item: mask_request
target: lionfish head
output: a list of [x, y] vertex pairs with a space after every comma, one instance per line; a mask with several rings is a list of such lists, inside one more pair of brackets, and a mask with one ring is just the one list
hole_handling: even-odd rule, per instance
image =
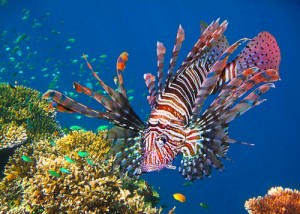
[[171, 145], [172, 140], [168, 136], [168, 135], [163, 133], [159, 133], [158, 131], [147, 130], [144, 134], [143, 141], [143, 153], [142, 157], [141, 168], [142, 172], [158, 171], [164, 168], [169, 168], [174, 169], [175, 167], [171, 165], [173, 160], [177, 153], [175, 148]]

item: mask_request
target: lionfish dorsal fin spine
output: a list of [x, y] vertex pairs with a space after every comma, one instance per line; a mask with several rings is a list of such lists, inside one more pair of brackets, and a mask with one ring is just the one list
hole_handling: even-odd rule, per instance
[[167, 74], [165, 86], [169, 85], [169, 83], [171, 79], [173, 76], [174, 71], [178, 57], [180, 50], [182, 46], [182, 44], [185, 38], [185, 34], [183, 29], [181, 25], [180, 24], [178, 30], [175, 43], [173, 48], [172, 55], [170, 62], [169, 67]]
[[207, 98], [213, 91], [219, 79], [221, 74], [227, 63], [227, 61], [230, 55], [237, 49], [239, 45], [248, 40], [249, 39], [241, 39], [229, 47], [227, 49], [219, 58], [214, 64], [207, 75], [200, 87], [200, 89], [197, 94], [195, 101], [193, 110], [192, 115], [191, 123], [195, 123], [200, 114], [205, 101]]
[[163, 85], [163, 75], [164, 61], [164, 57], [166, 52], [166, 48], [164, 47], [163, 43], [157, 42], [157, 65], [158, 69], [157, 73], [158, 79], [158, 96], [160, 96], [162, 91]]
[[176, 73], [170, 82], [166, 87], [164, 91], [163, 98], [170, 100], [175, 103], [180, 111], [180, 115], [184, 116], [185, 125], [190, 124], [190, 120], [192, 115], [196, 97], [202, 83], [213, 64], [228, 47], [228, 43], [226, 39], [222, 33], [226, 29], [227, 23], [226, 21], [220, 24], [219, 26], [218, 21], [211, 23], [204, 31], [204, 34], [200, 36], [200, 37], [195, 45], [188, 55], [188, 56]]
[[144, 79], [144, 80], [149, 93], [149, 95], [147, 97], [148, 102], [151, 108], [151, 109], [155, 107], [156, 103], [156, 99], [157, 93], [155, 86], [155, 76], [149, 73], [147, 73], [143, 75]]
[[212, 44], [212, 42], [216, 40], [221, 37], [224, 31], [226, 30], [228, 23], [225, 19], [219, 26], [219, 19], [214, 22], [211, 23], [204, 31], [194, 46], [185, 59], [180, 67], [177, 71], [177, 73], [181, 72], [183, 70], [187, 67], [192, 64], [193, 61], [199, 57], [199, 54], [203, 54], [204, 50]]

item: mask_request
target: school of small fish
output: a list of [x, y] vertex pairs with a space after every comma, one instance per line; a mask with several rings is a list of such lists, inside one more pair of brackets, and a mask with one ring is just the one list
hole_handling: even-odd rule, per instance
[[[46, 91], [50, 89], [57, 89], [64, 82], [60, 79], [65, 75], [60, 72], [63, 70], [71, 70], [70, 75], [75, 75], [83, 78], [78, 82], [92, 89], [97, 83], [88, 70], [82, 61], [83, 56], [74, 54], [70, 50], [78, 46], [77, 39], [73, 36], [66, 36], [67, 32], [64, 28], [64, 21], [50, 24], [53, 20], [51, 15], [48, 11], [40, 17], [35, 17], [29, 9], [23, 8], [19, 15], [19, 27], [24, 30], [19, 32], [15, 29], [8, 29], [0, 31], [0, 82], [7, 82], [12, 85], [18, 85], [31, 86], [35, 83], [41, 88], [37, 89], [41, 91]], [[107, 69], [106, 62], [108, 55], [100, 51], [99, 56], [89, 59], [90, 62], [96, 64], [95, 69], [98, 73]], [[71, 91], [64, 91], [64, 94], [75, 99], [78, 95]], [[57, 56], [63, 54], [71, 58], [63, 60]], [[73, 117], [78, 120], [82, 118], [79, 114]], [[55, 28], [49, 30], [49, 25], [55, 26]], [[41, 31], [49, 32], [44, 34], [40, 33]], [[45, 84], [38, 84], [41, 82], [48, 82]], [[131, 95], [130, 100], [135, 98]], [[97, 92], [104, 93], [102, 90]], [[135, 90], [129, 90], [133, 93]], [[56, 45], [52, 45], [55, 41]], [[120, 62], [120, 66], [124, 66]], [[86, 59], [89, 56], [85, 55]], [[49, 49], [45, 47], [52, 47]]]

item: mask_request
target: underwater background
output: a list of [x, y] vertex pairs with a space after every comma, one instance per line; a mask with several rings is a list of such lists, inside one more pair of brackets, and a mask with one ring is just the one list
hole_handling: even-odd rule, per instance
[[[230, 44], [244, 37], [252, 38], [262, 31], [268, 31], [275, 37], [281, 50], [280, 81], [275, 83], [276, 89], [271, 90], [262, 97], [269, 100], [231, 123], [229, 132], [232, 138], [255, 144], [254, 147], [236, 144], [230, 146], [228, 156], [235, 162], [225, 161], [225, 172], [212, 171], [212, 177], [197, 181], [192, 185], [184, 186], [185, 181], [177, 170], [166, 170], [144, 174], [143, 178], [158, 191], [161, 199], [160, 205], [165, 205], [170, 209], [176, 205], [176, 213], [246, 213], [243, 202], [252, 197], [265, 194], [270, 187], [279, 186], [300, 189], [300, 141], [298, 136], [300, 116], [299, 106], [300, 102], [299, 37], [300, 29], [300, 4], [297, 0], [285, 1], [168, 1], [55, 1], [24, 1], [8, 0], [0, 9], [0, 81], [30, 87], [43, 93], [52, 88], [73, 96], [72, 82], [75, 81], [100, 90], [81, 56], [84, 52], [101, 78], [109, 85], [114, 86], [115, 67], [117, 58], [124, 50], [130, 54], [124, 75], [126, 90], [133, 90], [131, 102], [135, 111], [145, 121], [150, 111], [145, 94], [147, 90], [143, 78], [144, 73], [156, 73], [156, 41], [163, 42], [167, 49], [166, 62], [169, 60], [179, 24], [184, 28], [186, 35], [179, 57], [179, 63], [183, 60], [200, 35], [200, 21], [211, 22], [220, 17], [221, 21], [228, 20], [229, 24], [225, 34]], [[73, 114], [57, 113], [57, 119], [63, 128], [75, 125], [94, 131], [101, 125], [110, 125], [104, 121]], [[80, 94], [75, 99], [96, 109], [102, 109], [92, 99]], [[184, 203], [174, 200], [173, 194], [178, 192], [187, 196]], [[8, 154], [0, 150], [2, 169], [7, 160]], [[199, 205], [203, 201], [209, 208], [204, 208]], [[179, 160], [175, 160], [178, 166]]]

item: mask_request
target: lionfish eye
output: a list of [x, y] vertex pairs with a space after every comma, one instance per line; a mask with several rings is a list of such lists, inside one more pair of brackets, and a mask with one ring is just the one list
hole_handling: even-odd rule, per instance
[[158, 146], [164, 146], [166, 142], [167, 141], [165, 136], [158, 136], [156, 139], [156, 144], [157, 142]]

